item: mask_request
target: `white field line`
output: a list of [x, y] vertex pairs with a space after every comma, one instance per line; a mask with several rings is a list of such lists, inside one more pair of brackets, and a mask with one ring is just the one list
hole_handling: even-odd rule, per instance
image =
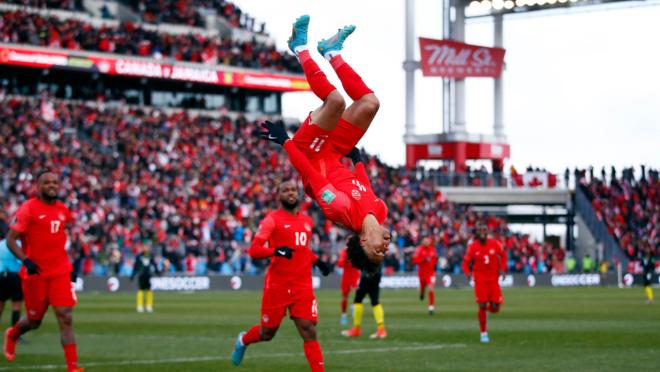
[[[148, 365], [175, 363], [200, 362], [209, 361], [219, 361], [230, 360], [231, 356], [208, 356], [204, 357], [190, 357], [142, 360], [130, 360], [80, 363], [82, 367], [115, 366]], [[338, 355], [391, 352], [408, 351], [435, 350], [453, 348], [462, 348], [467, 346], [464, 344], [439, 344], [435, 345], [428, 345], [374, 348], [360, 349], [353, 349], [330, 351], [323, 350], [323, 355]], [[0, 371], [11, 370], [40, 370], [63, 369], [64, 365], [46, 364], [42, 365], [6, 366], [0, 367]], [[254, 353], [249, 355], [248, 359], [261, 358], [276, 358], [302, 356], [300, 351], [295, 353]]]

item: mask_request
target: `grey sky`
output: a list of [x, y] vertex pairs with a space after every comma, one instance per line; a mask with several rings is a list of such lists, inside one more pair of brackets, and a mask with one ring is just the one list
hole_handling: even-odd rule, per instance
[[[660, 163], [660, 46], [657, 39], [660, 34], [660, 6], [626, 7], [617, 6], [580, 11], [557, 11], [505, 18], [504, 35], [507, 67], [504, 76], [505, 130], [512, 148], [512, 157], [507, 164], [521, 168], [530, 164], [561, 172], [566, 166], [609, 165], [623, 166], [645, 164], [658, 168]], [[265, 20], [269, 31], [281, 48], [285, 48], [293, 20], [300, 14], [311, 14], [310, 49], [315, 50], [316, 41], [329, 36], [344, 24], [355, 24], [358, 28], [345, 45], [344, 56], [381, 99], [381, 110], [361, 144], [390, 164], [402, 164], [406, 158], [402, 139], [404, 128], [404, 75], [401, 65], [404, 58], [404, 0], [362, 0], [358, 1], [284, 0], [277, 1], [237, 0], [236, 3], [259, 20]], [[416, 125], [418, 133], [438, 132], [441, 128], [441, 78], [423, 78], [418, 72]], [[492, 79], [468, 79], [467, 88], [467, 107], [468, 131], [480, 133], [492, 133]], [[441, 39], [441, 0], [416, 0], [416, 35]], [[301, 119], [321, 102], [310, 93], [285, 94], [284, 115]], [[469, 22], [465, 32], [469, 43], [492, 46], [492, 23], [487, 18]], [[312, 54], [335, 84], [340, 85], [330, 67], [316, 52]]]

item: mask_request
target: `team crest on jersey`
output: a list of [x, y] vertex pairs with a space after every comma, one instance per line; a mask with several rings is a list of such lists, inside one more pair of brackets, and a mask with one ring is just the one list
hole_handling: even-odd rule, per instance
[[489, 252], [490, 255], [495, 254], [495, 250], [494, 249], [490, 249]]
[[60, 213], [58, 216], [58, 219], [62, 220], [60, 221], [65, 221], [65, 217], [64, 214]]
[[306, 230], [306, 231], [310, 231], [312, 230], [311, 226], [307, 223], [306, 224], [305, 222], [304, 227]]
[[327, 190], [323, 192], [321, 196], [321, 199], [328, 204], [329, 204], [334, 200], [336, 196], [332, 191], [328, 190]]
[[361, 195], [359, 191], [355, 189], [353, 189], [351, 193], [352, 197], [357, 200], [359, 200], [361, 199]]

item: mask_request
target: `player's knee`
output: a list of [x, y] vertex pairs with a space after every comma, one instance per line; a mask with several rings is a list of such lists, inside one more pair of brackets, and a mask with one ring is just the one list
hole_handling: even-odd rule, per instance
[[345, 109], [346, 105], [345, 101], [342, 95], [336, 89], [330, 93], [324, 102], [324, 109], [329, 110], [339, 113], [343, 113]]
[[479, 303], [478, 305], [481, 310], [486, 310], [487, 306], [487, 303]]
[[365, 111], [366, 112], [370, 115], [373, 116], [377, 113], [380, 107], [380, 102], [378, 98], [377, 98], [375, 94], [368, 94], [361, 98], [361, 105]]
[[41, 318], [36, 320], [32, 319], [28, 319], [28, 325], [30, 328], [30, 329], [34, 330], [39, 328], [42, 322]]
[[313, 324], [309, 324], [304, 326], [300, 328], [302, 338], [306, 341], [311, 340], [315, 340], [317, 335], [316, 334], [316, 329], [314, 325]]
[[73, 321], [72, 318], [72, 312], [70, 311], [58, 311], [57, 313], [56, 311], [56, 316], [60, 325], [64, 326], [69, 327], [71, 326]]
[[266, 342], [270, 341], [275, 337], [277, 330], [278, 329], [265, 329], [263, 327], [260, 333], [260, 341], [262, 341]]
[[490, 312], [493, 313], [498, 313], [500, 309], [500, 306], [497, 304], [491, 304], [490, 307]]

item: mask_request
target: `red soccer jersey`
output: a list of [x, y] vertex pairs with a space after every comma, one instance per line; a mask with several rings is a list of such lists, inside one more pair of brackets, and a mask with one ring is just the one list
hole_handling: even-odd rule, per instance
[[[271, 261], [267, 271], [264, 285], [265, 289], [287, 288], [312, 288], [312, 264], [318, 259], [309, 248], [309, 243], [312, 233], [313, 222], [310, 217], [300, 212], [295, 215], [281, 209], [279, 209], [268, 214], [261, 222], [257, 233], [248, 252], [252, 258], [262, 258], [271, 257]], [[274, 248], [286, 246], [294, 250], [291, 259], [278, 256], [273, 256]], [[267, 241], [268, 247], [264, 246]]]
[[414, 253], [412, 263], [418, 265], [419, 265], [418, 274], [419, 276], [424, 278], [429, 277], [435, 274], [435, 270], [438, 259], [437, 252], [436, 248], [432, 245], [426, 246], [421, 246], [417, 247]]
[[[31, 198], [23, 204], [17, 211], [10, 227], [13, 230], [21, 234], [21, 246], [26, 256], [36, 263], [41, 270], [39, 276], [48, 277], [71, 273], [72, 267], [65, 246], [67, 239], [65, 228], [66, 224], [73, 221], [72, 212], [61, 202], [57, 201], [51, 205], [43, 202], [37, 198]], [[24, 278], [28, 276], [24, 266], [20, 269], [20, 276]]]
[[328, 172], [328, 179], [333, 186], [339, 191], [343, 192], [350, 198], [351, 202], [348, 214], [348, 220], [342, 223], [348, 228], [356, 232], [360, 232], [365, 217], [370, 213], [374, 215], [381, 225], [385, 220], [388, 212], [386, 204], [374, 194], [371, 184], [366, 173], [365, 166], [361, 163], [357, 163], [353, 173], [341, 163], [337, 162]]
[[506, 272], [507, 262], [506, 254], [498, 240], [488, 238], [484, 246], [478, 239], [474, 239], [468, 247], [463, 262], [462, 269], [466, 275], [470, 275], [470, 264], [475, 281], [493, 282], [497, 282], [500, 273]]
[[353, 172], [340, 162], [340, 155], [332, 152], [326, 156], [319, 155], [312, 164], [296, 146], [293, 141], [286, 141], [283, 148], [288, 152], [291, 161], [294, 166], [302, 175], [306, 193], [318, 203], [327, 218], [357, 233], [361, 232], [362, 224], [367, 214], [373, 214], [381, 225], [384, 222], [388, 212], [386, 204], [374, 194], [363, 164], [359, 163], [355, 165], [355, 171]]
[[343, 268], [342, 277], [342, 281], [346, 280], [347, 281], [353, 283], [359, 279], [360, 275], [360, 270], [356, 269], [347, 258], [347, 249], [342, 249], [339, 254], [337, 262], [337, 266]]

